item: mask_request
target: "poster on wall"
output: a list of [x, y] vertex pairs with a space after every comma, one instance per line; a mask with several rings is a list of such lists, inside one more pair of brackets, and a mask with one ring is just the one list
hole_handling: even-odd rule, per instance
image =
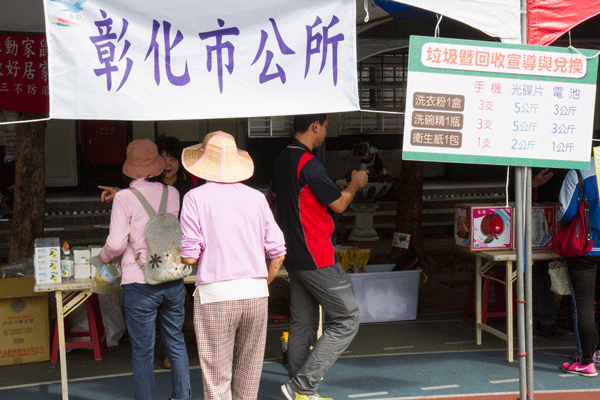
[[42, 34], [25, 34], [14, 33], [10, 34], [0, 34], [0, 110], [22, 112], [29, 112], [41, 114], [48, 114], [49, 108], [48, 69], [46, 36]]
[[411, 36], [403, 150], [403, 159], [444, 162], [562, 168], [589, 168], [591, 151], [598, 59], [592, 57], [595, 51], [581, 50], [577, 52], [561, 48]]
[[250, 2], [243, 0], [202, 1], [172, 0], [168, 2], [153, 0], [130, 0], [126, 2], [107, 0], [84, 0], [68, 6], [66, 2], [44, 0], [50, 71], [50, 114], [52, 118], [110, 120], [174, 120], [286, 115], [310, 113], [354, 111], [359, 109], [356, 58], [356, 6], [354, 0], [265, 0]]

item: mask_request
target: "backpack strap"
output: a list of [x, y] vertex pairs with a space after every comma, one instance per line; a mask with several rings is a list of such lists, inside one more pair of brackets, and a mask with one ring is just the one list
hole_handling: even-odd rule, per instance
[[580, 170], [576, 169], [578, 170], [575, 170], [578, 177], [579, 186], [578, 197], [578, 206], [581, 201], [585, 201], [586, 200], [585, 191], [585, 183]]
[[161, 214], [165, 214], [167, 209], [168, 195], [168, 186], [163, 184], [163, 190], [160, 204], [158, 213]]
[[[140, 191], [135, 188], [129, 188], [138, 199], [150, 217], [150, 218], [155, 217], [156, 213], [148, 201]], [[167, 208], [167, 204], [166, 199], [169, 192], [169, 188], [165, 185], [163, 185], [163, 193], [162, 197], [160, 201], [159, 214], [163, 207], [164, 202], [164, 209], [163, 214]]]
[[585, 182], [580, 171], [581, 170], [576, 170], [578, 177], [580, 189], [580, 195], [578, 198], [578, 209], [580, 203], [583, 202], [584, 204], [584, 220], [586, 232], [586, 246], [588, 240], [592, 239], [591, 233], [590, 218], [589, 213], [590, 203], [585, 194]]

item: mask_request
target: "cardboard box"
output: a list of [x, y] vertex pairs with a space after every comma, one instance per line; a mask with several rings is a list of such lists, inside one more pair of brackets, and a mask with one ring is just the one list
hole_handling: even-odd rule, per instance
[[557, 220], [557, 216], [559, 212], [561, 204], [557, 202], [549, 202], [542, 205], [546, 206], [550, 206], [553, 207], [554, 213], [552, 227], [553, 225], [553, 237], [557, 234], [561, 226], [559, 220]]
[[352, 281], [356, 298], [360, 309], [360, 323], [382, 322], [391, 321], [415, 320], [417, 315], [418, 294], [421, 269], [406, 271], [391, 271], [396, 264], [381, 264], [379, 265], [365, 265], [366, 273], [352, 273], [348, 274]]
[[60, 283], [62, 279], [61, 266], [61, 257], [60, 246], [58, 238], [36, 238], [34, 246], [34, 258], [35, 282], [39, 284], [50, 283]]
[[[550, 203], [536, 203], [532, 204], [531, 221], [532, 249], [552, 249], [552, 239], [558, 230], [559, 226], [558, 221], [556, 221], [556, 212], [561, 207], [559, 203]], [[517, 244], [515, 239], [513, 249], [516, 249]], [[514, 203], [510, 203], [514, 209], [515, 205]]]
[[473, 251], [504, 250], [512, 249], [514, 245], [514, 236], [513, 209], [510, 205], [502, 204], [455, 204], [454, 225], [454, 241], [456, 245]]
[[532, 249], [552, 249], [552, 239], [557, 232], [556, 211], [556, 206], [553, 204], [532, 204], [531, 222]]
[[35, 277], [25, 277], [23, 278], [14, 278], [0, 279], [0, 325], [1, 329], [0, 342], [0, 366], [46, 361], [50, 359], [49, 325], [48, 306], [48, 293], [37, 293], [33, 292]]

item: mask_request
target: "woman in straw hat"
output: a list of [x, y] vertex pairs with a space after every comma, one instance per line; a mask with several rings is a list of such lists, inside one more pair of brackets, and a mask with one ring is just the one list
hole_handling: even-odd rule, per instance
[[[264, 194], [239, 182], [251, 177], [254, 170], [253, 162], [247, 152], [237, 149], [234, 138], [221, 131], [208, 134], [202, 144], [184, 148], [182, 164], [190, 173], [208, 182], [188, 192], [184, 198], [180, 219], [183, 233], [181, 259], [189, 265], [198, 264], [194, 297], [194, 325], [203, 380], [205, 400], [245, 400], [257, 398], [263, 362], [267, 328], [268, 285], [275, 277], [283, 261], [286, 250], [283, 234], [275, 221]], [[269, 260], [265, 265], [265, 255]]]
[[[158, 317], [163, 345], [172, 365], [171, 373], [173, 385], [172, 399], [188, 399], [191, 395], [189, 364], [183, 333], [185, 292], [182, 279], [158, 285], [145, 284], [143, 271], [139, 264], [147, 265], [147, 243], [144, 231], [150, 217], [132, 190], [121, 190], [115, 195], [112, 209], [109, 235], [98, 257], [101, 263], [106, 264], [122, 254], [122, 279], [124, 314], [132, 349], [132, 368], [136, 400], [152, 400], [154, 384], [154, 362], [155, 324]], [[147, 139], [132, 141], [127, 148], [127, 157], [122, 169], [123, 173], [132, 180], [130, 187], [139, 190], [155, 210], [159, 208], [164, 185], [160, 183], [165, 165], [163, 158], [159, 155], [156, 144]], [[167, 212], [177, 216], [180, 208], [179, 194], [175, 188], [169, 186], [168, 193]]]

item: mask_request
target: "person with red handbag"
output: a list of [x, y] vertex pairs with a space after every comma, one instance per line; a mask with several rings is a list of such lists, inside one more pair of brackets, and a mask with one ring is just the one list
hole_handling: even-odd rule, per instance
[[590, 163], [590, 168], [586, 170], [570, 170], [564, 180], [560, 191], [559, 200], [561, 205], [556, 217], [562, 225], [567, 225], [580, 222], [581, 205], [586, 199], [589, 206], [589, 218], [584, 218], [585, 223], [589, 223], [592, 244], [590, 253], [574, 257], [566, 257], [572, 294], [574, 312], [573, 313], [576, 342], [578, 352], [573, 361], [562, 364], [561, 368], [566, 372], [582, 376], [593, 377], [598, 375], [595, 364], [596, 355], [600, 355], [600, 351], [596, 345], [598, 341], [598, 332], [595, 327], [594, 306], [597, 281], [597, 267], [600, 263], [600, 210], [599, 195], [594, 158]]

